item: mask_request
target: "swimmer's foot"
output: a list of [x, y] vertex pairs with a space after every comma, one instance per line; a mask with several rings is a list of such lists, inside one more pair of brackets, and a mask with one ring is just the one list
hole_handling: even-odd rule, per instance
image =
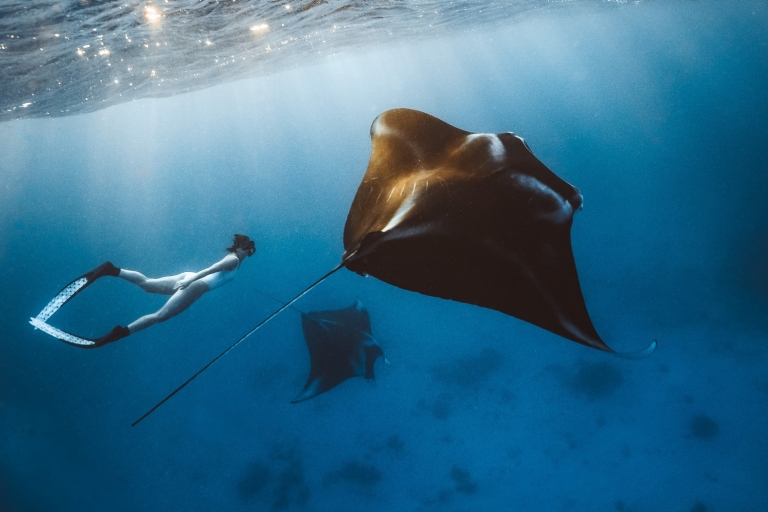
[[120, 268], [114, 266], [111, 262], [107, 261], [84, 276], [91, 282], [103, 276], [112, 276], [117, 277], [120, 272]]
[[89, 348], [97, 348], [126, 337], [131, 334], [128, 328], [120, 326], [115, 326], [108, 334], [98, 339], [94, 340], [94, 345], [87, 346]]

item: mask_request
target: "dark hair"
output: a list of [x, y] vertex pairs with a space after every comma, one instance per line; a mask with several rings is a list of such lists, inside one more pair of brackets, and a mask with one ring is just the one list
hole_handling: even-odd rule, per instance
[[249, 252], [249, 256], [253, 255], [256, 251], [255, 243], [248, 236], [240, 234], [235, 234], [232, 246], [225, 249], [229, 252], [234, 253], [239, 248]]

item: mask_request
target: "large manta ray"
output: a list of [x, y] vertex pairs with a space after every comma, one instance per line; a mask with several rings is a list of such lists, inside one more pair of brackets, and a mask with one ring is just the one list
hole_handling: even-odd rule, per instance
[[380, 114], [371, 126], [372, 151], [368, 168], [350, 209], [345, 226], [343, 266], [362, 275], [367, 274], [404, 289], [493, 309], [511, 315], [581, 344], [606, 351], [612, 351], [599, 337], [590, 319], [580, 287], [571, 244], [570, 230], [575, 212], [581, 208], [583, 199], [578, 189], [559, 178], [534, 156], [524, 139], [512, 133], [479, 134], [463, 131], [423, 112], [397, 108]]

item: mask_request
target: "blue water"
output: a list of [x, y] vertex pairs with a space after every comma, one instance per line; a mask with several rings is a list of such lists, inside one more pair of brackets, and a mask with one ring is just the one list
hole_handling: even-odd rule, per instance
[[[0, 508], [4, 511], [317, 510], [768, 511], [768, 313], [768, 158], [767, 154], [768, 6], [765, 2], [681, 2], [548, 10], [451, 36], [388, 41], [250, 78], [166, 98], [132, 101], [81, 115], [0, 123], [0, 326]], [[473, 133], [514, 131], [524, 137], [541, 161], [584, 194], [585, 208], [574, 218], [573, 247], [585, 298], [598, 332], [616, 350], [638, 350], [657, 338], [659, 349], [645, 360], [629, 361], [591, 350], [500, 313], [415, 294], [342, 269], [296, 304], [304, 311], [349, 307], [357, 297], [369, 308], [373, 332], [392, 365], [376, 364], [376, 380], [353, 379], [305, 403], [289, 404], [306, 380], [309, 363], [298, 314], [287, 310], [231, 352], [136, 427], [130, 424], [279, 305], [260, 292], [286, 300], [340, 262], [345, 217], [370, 156], [369, 126], [376, 115], [395, 106], [419, 109]], [[244, 263], [235, 281], [205, 296], [180, 316], [98, 350], [73, 349], [27, 324], [66, 283], [106, 260], [156, 276], [203, 268], [221, 258], [234, 232], [255, 237], [259, 252]], [[94, 337], [160, 307], [163, 301], [121, 280], [104, 278], [63, 307], [49, 322], [67, 331]]]

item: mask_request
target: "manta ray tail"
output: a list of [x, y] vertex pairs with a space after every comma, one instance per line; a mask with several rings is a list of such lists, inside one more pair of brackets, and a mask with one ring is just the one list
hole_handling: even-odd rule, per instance
[[613, 355], [620, 358], [634, 360], [643, 359], [649, 356], [656, 349], [658, 342], [654, 339], [645, 349], [635, 352], [612, 352]]
[[310, 285], [288, 302], [276, 310], [268, 316], [217, 356], [204, 366], [188, 379], [133, 423], [131, 426], [135, 426], [162, 405], [213, 364], [247, 338], [284, 310], [290, 307], [303, 296], [344, 266], [343, 262]]

